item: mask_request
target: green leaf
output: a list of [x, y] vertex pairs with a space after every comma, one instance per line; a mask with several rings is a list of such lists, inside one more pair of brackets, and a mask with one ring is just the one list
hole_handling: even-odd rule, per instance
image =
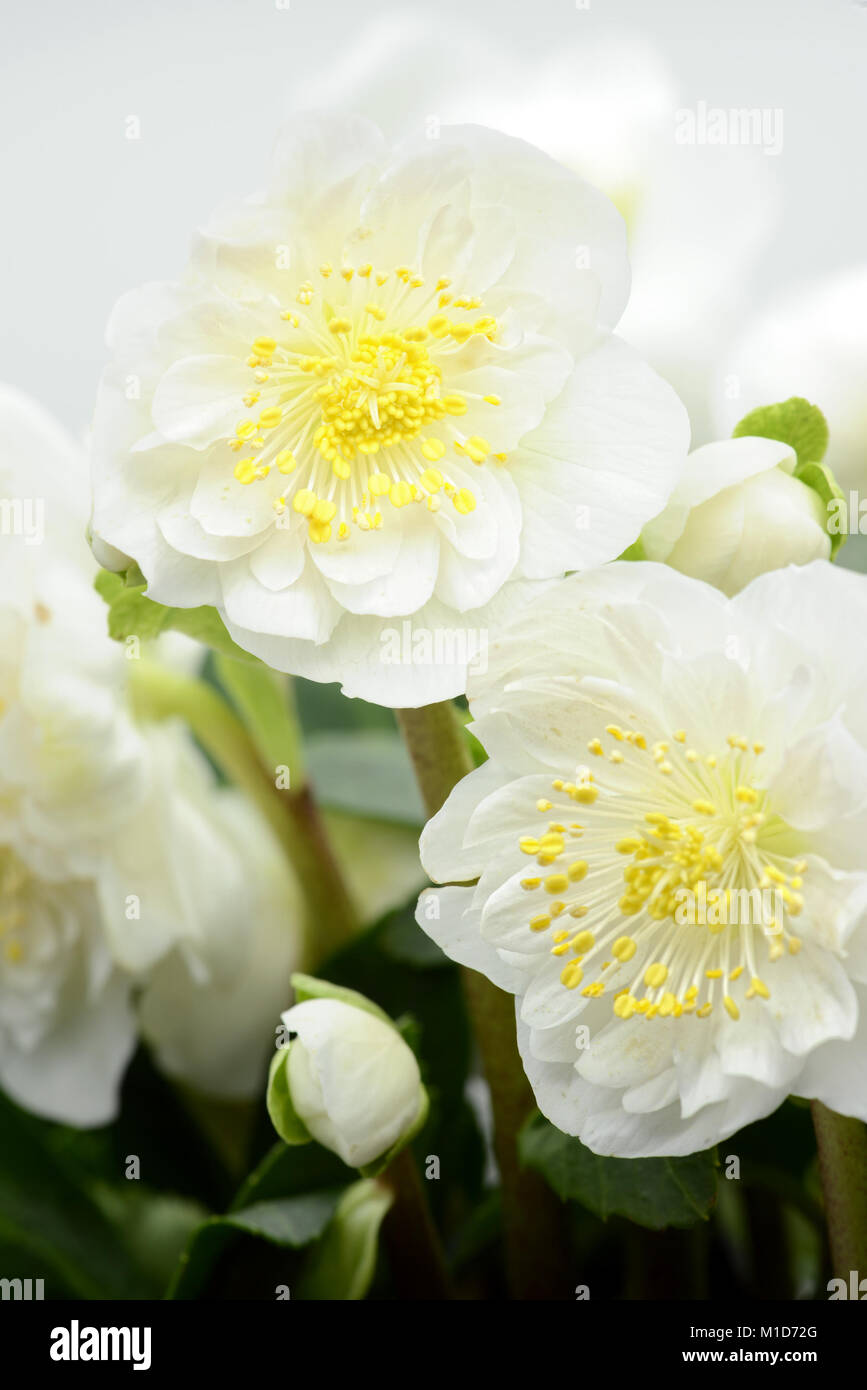
[[123, 575], [101, 569], [94, 582], [95, 588], [108, 606], [108, 631], [113, 640], [122, 641], [134, 636], [141, 641], [152, 641], [165, 631], [176, 631], [197, 640], [219, 652], [246, 662], [255, 662], [259, 660], [237, 646], [230, 637], [217, 611], [212, 607], [178, 608], [166, 607], [145, 596], [145, 584], [128, 585]]
[[313, 1250], [300, 1278], [297, 1296], [303, 1300], [362, 1300], [369, 1288], [375, 1274], [379, 1229], [393, 1199], [391, 1192], [373, 1179], [363, 1179], [345, 1191], [323, 1237]]
[[168, 1297], [179, 1300], [196, 1299], [209, 1284], [221, 1259], [242, 1233], [288, 1249], [298, 1248], [307, 1233], [312, 1241], [334, 1213], [340, 1195], [352, 1182], [354, 1173], [335, 1155], [317, 1145], [291, 1149], [281, 1142], [275, 1144], [245, 1181], [225, 1217], [214, 1217], [201, 1224], [194, 1233], [179, 1263], [169, 1288]]
[[367, 730], [322, 733], [311, 736], [305, 747], [305, 757], [310, 779], [319, 801], [323, 806], [354, 815], [416, 827], [423, 825], [426, 817], [408, 754], [401, 738], [394, 732]]
[[396, 962], [422, 969], [440, 970], [449, 967], [450, 962], [441, 949], [417, 924], [413, 912], [394, 912], [385, 919], [379, 934], [379, 949]]
[[576, 1138], [565, 1135], [538, 1114], [528, 1121], [519, 1135], [519, 1153], [523, 1164], [537, 1170], [563, 1200], [575, 1200], [606, 1221], [612, 1215], [620, 1215], [642, 1226], [657, 1230], [670, 1226], [688, 1227], [708, 1217], [716, 1196], [717, 1162], [715, 1149], [680, 1158], [620, 1159], [595, 1155]]
[[0, 1132], [3, 1136], [0, 1154], [0, 1247], [20, 1251], [38, 1264], [40, 1275], [46, 1278], [46, 1296], [57, 1296], [58, 1288], [84, 1299], [148, 1297], [149, 1289], [130, 1256], [121, 1237], [98, 1206], [74, 1180], [49, 1147], [47, 1126], [0, 1095]]
[[820, 409], [802, 397], [793, 397], [783, 402], [757, 408], [746, 415], [734, 428], [732, 437], [756, 436], [779, 441], [790, 446], [797, 455], [798, 466], [821, 462], [827, 450], [829, 437], [828, 425]]
[[197, 1297], [206, 1284], [216, 1263], [235, 1234], [242, 1233], [262, 1239], [284, 1248], [297, 1249], [310, 1244], [323, 1233], [337, 1208], [341, 1193], [339, 1189], [307, 1193], [299, 1196], [258, 1203], [244, 1209], [210, 1219], [198, 1228], [189, 1247], [183, 1254], [167, 1295], [174, 1300], [187, 1300]]

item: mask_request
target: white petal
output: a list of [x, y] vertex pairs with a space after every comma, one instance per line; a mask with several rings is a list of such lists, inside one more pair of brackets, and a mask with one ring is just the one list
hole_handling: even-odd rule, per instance
[[524, 513], [521, 571], [531, 578], [543, 578], [572, 569], [587, 568], [615, 558], [635, 540], [643, 525], [664, 507], [685, 462], [689, 439], [689, 425], [685, 410], [671, 388], [619, 339], [599, 337], [596, 346], [576, 363], [575, 371], [539, 427], [526, 437], [511, 458], [509, 470], [521, 494]]

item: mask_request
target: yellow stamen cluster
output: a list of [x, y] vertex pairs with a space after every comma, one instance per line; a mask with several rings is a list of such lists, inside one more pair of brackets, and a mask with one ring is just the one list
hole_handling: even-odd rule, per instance
[[[567, 958], [559, 976], [564, 987], [593, 999], [610, 992], [616, 1017], [708, 1017], [719, 1002], [731, 1020], [738, 1020], [743, 1001], [770, 999], [770, 990], [759, 974], [759, 957], [771, 964], [802, 947], [790, 924], [802, 911], [805, 862], [786, 860], [772, 848], [785, 826], [772, 812], [758, 778], [762, 745], [731, 734], [726, 753], [702, 755], [689, 746], [685, 729], [650, 745], [643, 733], [610, 724], [605, 730], [610, 746], [599, 736], [588, 743], [589, 753], [615, 768], [626, 763], [630, 776], [629, 786], [619, 787], [616, 773], [595, 778], [584, 769], [574, 783], [555, 778], [549, 795], [536, 800], [537, 813], [557, 816], [542, 834], [523, 835], [518, 843], [523, 854], [534, 857], [543, 872], [520, 880], [528, 894], [545, 894], [551, 901], [529, 915], [528, 926], [533, 933], [551, 932], [551, 954]], [[567, 820], [570, 800], [591, 807], [583, 824]], [[591, 918], [582, 928], [569, 927], [569, 919]], [[574, 858], [577, 839], [584, 840], [583, 858]]]
[[[406, 265], [384, 273], [367, 263], [338, 269], [327, 261], [319, 267], [322, 289], [309, 279], [297, 288], [294, 308], [279, 312], [284, 328], [278, 335], [257, 337], [247, 359], [254, 381], [242, 402], [250, 414], [240, 419], [228, 446], [239, 456], [233, 477], [244, 486], [296, 473], [289, 493], [279, 484], [272, 505], [278, 518], [292, 511], [307, 517], [309, 538], [317, 543], [331, 539], [336, 519], [338, 540], [348, 538], [351, 524], [364, 532], [383, 526], [383, 502], [398, 509], [414, 502], [435, 513], [447, 499], [459, 515], [468, 515], [477, 507], [473, 490], [452, 482], [446, 460], [449, 449], [477, 466], [506, 460], [484, 436], [462, 434], [457, 423], [469, 408], [467, 394], [447, 390], [443, 380], [456, 351], [475, 337], [494, 342], [500, 327], [493, 316], [476, 312], [483, 307], [478, 297], [453, 293], [447, 277], [426, 288], [425, 278]], [[475, 397], [491, 408], [501, 404], [499, 395]], [[369, 473], [375, 455], [379, 467]]]

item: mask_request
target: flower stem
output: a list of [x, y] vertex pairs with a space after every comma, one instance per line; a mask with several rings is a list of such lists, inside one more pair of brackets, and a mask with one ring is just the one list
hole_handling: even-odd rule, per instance
[[[307, 969], [349, 940], [358, 929], [358, 914], [347, 890], [314, 797], [307, 782], [293, 778], [291, 769], [300, 767], [297, 731], [280, 743], [278, 716], [272, 687], [262, 687], [269, 717], [257, 741], [218, 692], [203, 681], [168, 670], [148, 660], [132, 663], [130, 686], [133, 707], [138, 716], [147, 719], [182, 718], [221, 771], [250, 797], [264, 816], [300, 881], [307, 908], [303, 965]], [[289, 785], [282, 788], [274, 771], [282, 764], [290, 768]], [[245, 687], [244, 708], [250, 717], [253, 697], [249, 681]], [[286, 704], [282, 723], [292, 720], [292, 709]]]
[[[517, 1052], [513, 999], [475, 971], [463, 969], [465, 996], [491, 1094], [495, 1133], [494, 1146], [500, 1173], [508, 1282], [515, 1299], [567, 1299], [570, 1294], [568, 1237], [565, 1208], [538, 1175], [520, 1166], [517, 1147], [518, 1132], [534, 1108], [534, 1100]], [[457, 782], [474, 767], [451, 701], [425, 707], [397, 711], [397, 718], [407, 744], [429, 816], [436, 814]]]
[[817, 1140], [826, 1219], [834, 1275], [849, 1282], [850, 1271], [857, 1271], [859, 1278], [867, 1277], [867, 1127], [859, 1120], [838, 1114], [815, 1099], [811, 1105], [814, 1126]]
[[394, 1202], [383, 1222], [383, 1236], [395, 1285], [399, 1298], [420, 1301], [446, 1300], [451, 1296], [443, 1252], [411, 1148], [405, 1146], [391, 1163], [379, 1180], [392, 1191]]

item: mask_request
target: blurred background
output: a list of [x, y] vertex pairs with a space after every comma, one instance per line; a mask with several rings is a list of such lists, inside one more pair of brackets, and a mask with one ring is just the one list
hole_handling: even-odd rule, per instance
[[[607, 189], [628, 219], [633, 256], [634, 296], [620, 329], [673, 381], [691, 408], [696, 444], [725, 430], [769, 391], [809, 393], [822, 386], [834, 436], [831, 462], [857, 486], [860, 417], [853, 396], [867, 366], [867, 276], [864, 266], [863, 92], [867, 5], [856, 0], [656, 0], [545, 0], [505, 6], [492, 0], [349, 4], [347, 0], [160, 0], [143, 5], [48, 0], [6, 11], [0, 86], [5, 209], [0, 280], [4, 325], [0, 377], [39, 397], [76, 435], [85, 431], [102, 362], [104, 322], [117, 295], [139, 282], [180, 273], [191, 233], [214, 205], [261, 184], [276, 126], [294, 110], [336, 106], [369, 114], [395, 135], [449, 121], [483, 121], [536, 142]], [[684, 144], [676, 140], [683, 111], [697, 112], [746, 107], [775, 122], [773, 146]], [[842, 337], [850, 382], [841, 382], [832, 362]]]

